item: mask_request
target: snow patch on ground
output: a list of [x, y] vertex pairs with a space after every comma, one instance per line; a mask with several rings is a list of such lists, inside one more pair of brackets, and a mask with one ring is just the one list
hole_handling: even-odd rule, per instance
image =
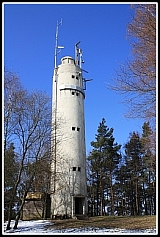
[[[49, 221], [48, 220], [24, 221], [20, 220], [18, 224], [18, 229], [15, 230], [13, 229], [14, 221], [11, 222], [11, 229], [6, 231], [7, 222], [4, 223], [3, 228], [4, 230], [3, 235], [45, 235], [43, 234], [51, 235], [54, 233], [61, 235], [69, 235], [82, 234], [87, 235], [85, 234], [97, 235], [95, 234], [100, 235], [100, 234], [104, 235], [105, 233], [115, 235], [119, 234], [128, 235], [128, 234], [133, 235], [137, 234], [140, 235], [140, 234], [145, 235], [156, 235], [156, 229], [135, 230], [129, 230], [116, 228], [112, 229], [106, 228], [95, 228], [91, 227], [83, 228], [73, 228], [57, 230], [53, 228], [53, 224]], [[48, 227], [51, 226], [52, 226], [52, 227]]]

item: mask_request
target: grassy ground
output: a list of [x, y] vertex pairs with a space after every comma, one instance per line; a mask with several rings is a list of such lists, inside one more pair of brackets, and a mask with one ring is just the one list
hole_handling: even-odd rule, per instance
[[88, 220], [69, 219], [59, 220], [52, 220], [53, 224], [52, 228], [59, 229], [73, 228], [88, 227], [92, 227], [107, 228], [111, 228], [130, 229], [141, 229], [156, 228], [156, 216], [139, 216], [133, 217], [125, 216], [99, 216], [97, 217], [89, 217]]

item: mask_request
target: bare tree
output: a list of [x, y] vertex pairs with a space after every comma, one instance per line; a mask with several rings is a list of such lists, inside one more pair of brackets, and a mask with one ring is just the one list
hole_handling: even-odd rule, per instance
[[[18, 122], [17, 119], [16, 115], [15, 110], [21, 98], [26, 92], [22, 87], [18, 77], [16, 74], [9, 71], [5, 69], [4, 72], [4, 140], [4, 161], [6, 160], [7, 152], [8, 149], [11, 143], [15, 146], [14, 143], [14, 130], [16, 127]], [[18, 170], [17, 168], [17, 173], [14, 178], [14, 184], [12, 188], [12, 193], [10, 194], [10, 198], [8, 208], [8, 222], [7, 229], [10, 229], [10, 225], [12, 214], [12, 209], [16, 195], [16, 187], [15, 183], [18, 178]], [[7, 166], [8, 162], [4, 162], [5, 167], [4, 168], [5, 172], [4, 174], [5, 176], [10, 170], [10, 169], [14, 172], [12, 167]], [[15, 151], [14, 149], [14, 156], [18, 157]], [[6, 175], [3, 179], [6, 180]], [[16, 98], [20, 97], [19, 98], [19, 99]]]
[[109, 85], [109, 88], [118, 92], [118, 93], [125, 94], [125, 99], [123, 102], [129, 107], [125, 115], [125, 116], [131, 118], [143, 118], [148, 121], [152, 122], [155, 127], [156, 109], [156, 4], [134, 4], [130, 6], [133, 8], [135, 14], [134, 15], [131, 23], [127, 27], [127, 35], [132, 48], [132, 54], [133, 58], [131, 60], [127, 60], [125, 64], [120, 65], [120, 70], [116, 72], [113, 85]]
[[10, 229], [11, 215], [11, 210], [13, 203], [13, 201], [18, 192], [21, 192], [21, 199], [22, 201], [17, 212], [14, 228], [17, 228], [18, 222], [22, 208], [23, 208], [25, 198], [31, 186], [36, 174], [36, 168], [31, 170], [27, 174], [26, 169], [31, 164], [41, 159], [46, 151], [44, 148], [48, 142], [50, 145], [51, 125], [51, 101], [49, 97], [44, 93], [40, 92], [33, 92], [29, 93], [21, 87], [17, 79], [17, 86], [14, 84], [15, 80], [11, 74], [8, 75], [11, 76], [11, 80], [7, 79], [9, 78], [6, 74], [5, 81], [7, 83], [4, 83], [5, 87], [4, 89], [6, 93], [4, 98], [5, 102], [4, 111], [4, 121], [5, 147], [7, 147], [8, 141], [14, 141], [15, 151], [18, 158], [18, 165], [19, 163], [17, 178], [15, 182], [10, 203], [8, 219], [7, 229]]
[[14, 128], [17, 124], [17, 122], [15, 114], [16, 103], [18, 103], [18, 100], [15, 99], [16, 94], [21, 94], [21, 95], [26, 93], [24, 89], [22, 86], [18, 77], [15, 73], [11, 72], [6, 69], [4, 71], [4, 111], [3, 109], [4, 115], [4, 154], [9, 145], [12, 141], [12, 137]]

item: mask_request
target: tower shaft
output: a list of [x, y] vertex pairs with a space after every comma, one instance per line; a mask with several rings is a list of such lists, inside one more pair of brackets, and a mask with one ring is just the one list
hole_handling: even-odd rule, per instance
[[52, 173], [51, 184], [51, 213], [52, 217], [63, 216], [73, 217], [80, 214], [87, 215], [87, 197], [86, 174], [86, 158], [85, 135], [84, 106], [84, 102], [85, 94], [83, 88], [82, 70], [72, 57], [67, 56], [61, 59], [61, 63], [55, 70], [53, 81], [53, 105], [52, 122], [53, 126], [52, 139], [52, 160], [51, 169]]

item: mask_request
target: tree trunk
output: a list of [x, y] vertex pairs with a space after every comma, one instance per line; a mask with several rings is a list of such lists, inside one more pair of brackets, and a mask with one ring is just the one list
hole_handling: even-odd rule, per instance
[[20, 218], [21, 213], [25, 202], [25, 200], [26, 194], [25, 197], [23, 199], [18, 211], [16, 216], [15, 219], [15, 223], [13, 229], [17, 229], [18, 227], [18, 222]]
[[10, 230], [12, 228], [10, 226], [12, 213], [12, 200], [9, 204], [8, 217], [8, 221], [7, 225], [6, 230]]

